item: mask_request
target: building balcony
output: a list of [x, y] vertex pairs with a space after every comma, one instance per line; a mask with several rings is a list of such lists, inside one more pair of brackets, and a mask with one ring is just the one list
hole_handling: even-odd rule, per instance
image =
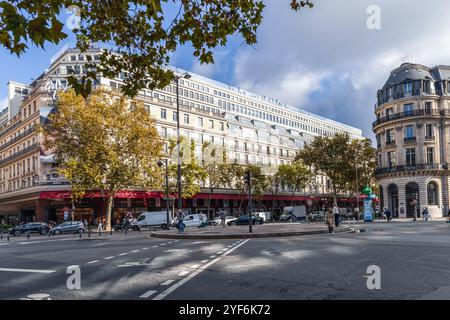
[[416, 117], [431, 116], [435, 116], [450, 115], [450, 111], [448, 110], [411, 110], [413, 111], [409, 111], [391, 114], [387, 116], [377, 119], [372, 125], [374, 129], [378, 126], [385, 123], [398, 120], [412, 118]]
[[386, 144], [386, 148], [395, 148], [396, 146], [396, 141], [387, 141]]
[[426, 142], [434, 142], [436, 139], [436, 137], [434, 136], [426, 136], [425, 139]]
[[4, 165], [15, 160], [20, 157], [31, 152], [33, 152], [39, 149], [40, 147], [41, 146], [37, 143], [35, 143], [26, 148], [21, 150], [10, 156], [5, 158], [2, 160], [0, 160], [0, 166]]
[[413, 144], [417, 143], [417, 137], [406, 137], [408, 138], [404, 138], [404, 143], [405, 145], [409, 144]]
[[441, 164], [430, 164], [424, 163], [426, 164], [416, 164], [413, 166], [399, 165], [401, 166], [395, 166], [388, 168], [379, 168], [375, 170], [375, 175], [390, 174], [388, 173], [406, 172], [420, 170], [448, 170], [448, 165], [447, 163]]

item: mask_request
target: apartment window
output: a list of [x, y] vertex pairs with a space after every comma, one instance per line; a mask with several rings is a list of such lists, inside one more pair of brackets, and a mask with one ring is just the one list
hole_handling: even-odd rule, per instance
[[405, 150], [406, 154], [406, 166], [410, 167], [411, 166], [415, 166], [416, 164], [416, 155], [415, 148], [409, 148]]
[[409, 83], [404, 83], [403, 86], [404, 94], [407, 95], [411, 95], [412, 93], [412, 82], [407, 82]]
[[213, 120], [209, 120], [209, 127], [210, 129], [214, 129], [214, 121]]
[[413, 114], [413, 104], [405, 104], [404, 107], [404, 112], [405, 116], [412, 116]]
[[425, 111], [427, 114], [431, 114], [432, 108], [432, 102], [425, 102]]
[[178, 116], [177, 112], [173, 112], [173, 121], [177, 121]]
[[425, 131], [426, 129], [426, 138], [430, 138], [434, 137], [433, 126], [433, 124], [426, 124]]
[[427, 163], [428, 164], [434, 164], [434, 148], [432, 147], [427, 147], [426, 151]]
[[414, 126], [412, 125], [408, 125], [407, 127], [406, 125], [405, 133], [405, 137], [406, 139], [410, 139], [414, 138]]
[[386, 144], [390, 144], [395, 143], [394, 130], [392, 129], [390, 129], [386, 131]]
[[161, 119], [167, 119], [167, 113], [166, 109], [161, 109]]
[[189, 124], [189, 115], [188, 114], [184, 114], [184, 122], [185, 124]]
[[203, 118], [202, 117], [198, 117], [198, 127], [203, 128]]
[[222, 122], [220, 122], [220, 130], [223, 131], [224, 131], [224, 123]]

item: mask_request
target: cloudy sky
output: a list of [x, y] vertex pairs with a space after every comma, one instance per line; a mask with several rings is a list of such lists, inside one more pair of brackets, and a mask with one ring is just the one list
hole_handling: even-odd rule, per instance
[[[289, 7], [290, 0], [267, 0], [263, 22], [258, 32], [258, 43], [251, 47], [244, 45], [239, 37], [233, 37], [227, 47], [216, 49], [215, 65], [201, 65], [193, 59], [189, 47], [180, 48], [172, 57], [172, 64], [177, 66], [256, 93], [276, 98], [283, 102], [363, 129], [364, 135], [372, 138], [371, 124], [374, 119], [373, 110], [377, 91], [387, 79], [390, 70], [404, 62], [405, 57], [427, 65], [450, 64], [450, 1], [446, 0], [316, 0], [314, 8], [295, 13]], [[8, 54], [4, 49], [0, 49], [0, 62], [2, 69], [0, 76], [0, 107], [5, 105], [6, 83], [10, 79], [29, 82], [30, 78], [37, 77], [49, 63], [49, 59], [61, 47], [47, 46], [45, 52], [34, 47], [19, 59]], [[373, 4], [380, 8], [380, 30], [369, 30], [366, 21], [372, 17], [367, 11]]]

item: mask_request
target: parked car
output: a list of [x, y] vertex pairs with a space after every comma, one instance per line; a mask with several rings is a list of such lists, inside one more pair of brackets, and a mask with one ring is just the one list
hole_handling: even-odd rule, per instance
[[[249, 223], [249, 215], [243, 215], [238, 218], [234, 220], [228, 222], [227, 224], [231, 226], [238, 225], [248, 225]], [[254, 216], [253, 214], [252, 219], [252, 224], [255, 225], [263, 224], [264, 223], [264, 219], [259, 216]]]
[[[207, 221], [207, 216], [204, 214], [189, 214], [184, 217], [183, 220], [185, 227], [201, 227], [203, 222], [203, 225], [206, 225]], [[177, 227], [178, 225], [178, 219], [176, 218], [172, 220], [172, 226]]]
[[286, 212], [282, 214], [279, 219], [279, 222], [296, 222], [298, 218], [292, 213], [290, 212]]
[[152, 212], [144, 212], [140, 214], [135, 223], [132, 222], [130, 225], [133, 230], [137, 230], [143, 227], [158, 226], [159, 226], [164, 229], [166, 228], [167, 222], [167, 212], [165, 211], [156, 211]]
[[263, 218], [264, 222], [265, 223], [270, 222], [272, 220], [272, 216], [271, 212], [265, 212], [261, 211], [259, 212], [254, 212], [253, 215], [258, 216], [262, 218]]
[[64, 233], [81, 233], [85, 232], [85, 228], [83, 222], [79, 221], [67, 221], [65, 222], [60, 224], [50, 229], [50, 233], [53, 235], [58, 235]]
[[[215, 226], [219, 226], [223, 223], [222, 222], [220, 215], [219, 217], [215, 217], [212, 221], [212, 225]], [[232, 216], [226, 216], [225, 218], [225, 222], [228, 226], [228, 222], [232, 221], [233, 220], [237, 220], [237, 218]]]
[[33, 222], [29, 223], [26, 223], [15, 227], [10, 230], [10, 233], [14, 235], [15, 236], [20, 236], [21, 234], [32, 233], [38, 233], [42, 235], [44, 235], [48, 233], [49, 232], [49, 228], [47, 224], [42, 222]]

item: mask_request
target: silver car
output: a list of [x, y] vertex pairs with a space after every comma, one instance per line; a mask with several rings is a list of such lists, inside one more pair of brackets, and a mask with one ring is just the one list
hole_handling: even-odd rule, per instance
[[83, 233], [85, 230], [84, 224], [82, 222], [78, 221], [68, 221], [63, 223], [56, 226], [50, 230], [51, 235], [56, 235], [64, 233]]

